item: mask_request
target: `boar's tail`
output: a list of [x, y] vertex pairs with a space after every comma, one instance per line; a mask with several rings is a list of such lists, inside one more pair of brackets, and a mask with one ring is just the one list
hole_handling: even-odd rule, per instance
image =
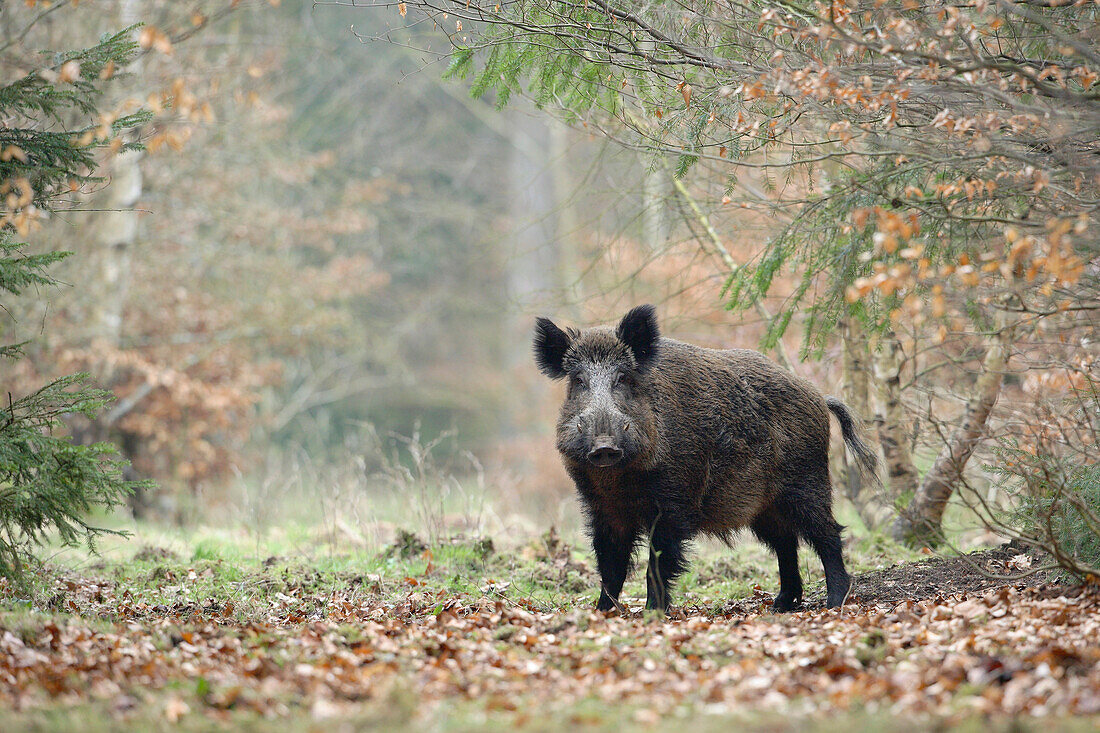
[[879, 481], [877, 474], [878, 460], [875, 452], [862, 438], [852, 414], [848, 407], [836, 397], [826, 397], [826, 403], [830, 411], [834, 413], [840, 424], [844, 441], [855, 457], [861, 472], [864, 476], [869, 477], [875, 482]]

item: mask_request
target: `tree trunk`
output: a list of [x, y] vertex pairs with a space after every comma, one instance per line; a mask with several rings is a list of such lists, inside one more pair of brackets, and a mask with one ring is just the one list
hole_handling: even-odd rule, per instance
[[[862, 420], [868, 415], [869, 394], [868, 357], [866, 342], [858, 322], [848, 316], [839, 324], [843, 350], [843, 392], [845, 401], [855, 415]], [[858, 505], [863, 486], [861, 474], [856, 463], [846, 454], [843, 466], [843, 483], [846, 495], [854, 504]]]
[[[864, 428], [870, 411], [870, 355], [867, 338], [858, 322], [851, 318], [846, 318], [840, 325], [843, 353], [843, 389], [844, 399], [859, 423]], [[841, 482], [845, 493], [868, 528], [881, 526], [894, 517], [896, 513], [884, 496], [881, 485], [876, 481], [866, 485], [858, 463], [848, 451], [843, 451], [841, 458]]]
[[576, 265], [578, 261], [578, 224], [573, 201], [576, 187], [568, 171], [568, 162], [570, 158], [569, 129], [564, 123], [553, 121], [549, 129], [549, 158], [548, 162], [556, 207], [556, 237], [558, 268], [567, 314], [575, 322], [581, 318], [580, 304], [585, 299]]
[[[122, 332], [122, 316], [131, 277], [132, 246], [136, 238], [139, 214], [133, 209], [142, 192], [142, 174], [139, 163], [141, 154], [137, 151], [118, 154], [110, 164], [110, 183], [93, 202], [96, 207], [105, 210], [98, 214], [94, 224], [94, 251], [85, 258], [94, 295], [90, 305], [88, 328], [91, 341], [118, 347]], [[109, 380], [109, 375], [101, 374], [101, 378]]]
[[545, 387], [537, 377], [531, 363], [532, 311], [543, 311], [546, 303], [559, 300], [562, 281], [557, 220], [557, 191], [549, 154], [551, 150], [551, 131], [545, 119], [518, 110], [511, 113], [512, 142], [508, 173], [510, 177], [512, 232], [507, 268], [508, 295], [515, 309], [510, 324], [509, 350], [506, 357], [508, 369], [531, 376], [510, 393], [505, 417], [508, 433], [519, 436], [531, 429], [531, 406], [539, 404], [539, 396], [545, 393]]
[[913, 546], [938, 544], [942, 534], [942, 519], [946, 505], [955, 487], [960, 481], [967, 462], [984, 436], [986, 424], [1000, 393], [1011, 335], [1010, 328], [1002, 327], [988, 348], [982, 366], [982, 373], [975, 384], [975, 392], [969, 401], [962, 421], [940, 453], [907, 507], [900, 514], [891, 529], [892, 536], [897, 540]]
[[[139, 213], [134, 209], [143, 191], [142, 153], [138, 151], [120, 152], [102, 163], [101, 171], [107, 179], [106, 184], [92, 194], [88, 203], [96, 212], [89, 222], [91, 234], [87, 251], [81, 253], [80, 275], [87, 300], [83, 315], [86, 341], [93, 349], [100, 346], [115, 349], [120, 345], [123, 331], [122, 319], [132, 274], [132, 247], [137, 238]], [[118, 27], [125, 27], [139, 22], [139, 0], [119, 0], [115, 6]], [[114, 378], [108, 364], [98, 366], [97, 378], [103, 387], [110, 388]], [[143, 61], [136, 59], [127, 69], [128, 73], [140, 75]]]
[[[110, 183], [95, 195], [91, 203], [98, 211], [92, 225], [92, 248], [83, 259], [87, 290], [91, 298], [87, 315], [88, 340], [93, 350], [102, 348], [117, 350], [123, 341], [123, 315], [132, 277], [132, 250], [138, 235], [138, 213], [135, 208], [143, 192], [144, 179], [141, 164], [143, 155], [139, 150], [118, 153], [104, 167]], [[114, 438], [124, 457], [133, 456], [138, 447], [133, 437], [112, 431], [113, 418], [105, 411], [91, 424], [81, 442], [94, 442]], [[149, 498], [143, 488], [138, 488], [130, 496], [128, 501], [134, 518], [141, 518], [149, 514]], [[124, 27], [139, 21], [137, 0], [122, 0], [118, 6], [119, 24]], [[111, 359], [98, 364], [96, 378], [100, 385], [109, 390], [114, 388], [118, 379]], [[128, 464], [124, 469], [125, 478], [136, 481], [139, 477]], [[140, 74], [141, 61], [137, 59], [128, 71]]]
[[886, 466], [887, 484], [891, 501], [907, 500], [916, 493], [919, 476], [911, 456], [908, 432], [909, 425], [901, 399], [901, 373], [903, 362], [901, 345], [893, 331], [886, 334], [875, 361], [875, 373], [879, 388], [879, 398], [875, 420]]

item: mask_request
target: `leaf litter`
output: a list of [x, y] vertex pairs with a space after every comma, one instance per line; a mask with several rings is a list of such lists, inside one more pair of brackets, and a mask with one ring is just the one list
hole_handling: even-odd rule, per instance
[[[235, 585], [238, 590], [271, 587], [258, 605], [230, 592], [197, 599], [188, 591], [209, 569], [153, 573], [157, 596], [131, 592], [126, 584], [52, 568], [47, 581], [55, 591], [41, 614], [0, 614], [0, 702], [17, 710], [100, 700], [121, 720], [133, 714], [147, 690], [165, 690], [158, 702], [165, 721], [243, 711], [278, 717], [300, 709], [319, 719], [352, 715], [360, 705], [387, 700], [397, 689], [415, 690], [415, 707], [463, 700], [490, 712], [517, 711], [529, 717], [591, 702], [603, 707], [633, 706], [633, 723], [648, 724], [684, 706], [709, 713], [764, 712], [812, 716], [855, 711], [900, 716], [1006, 715], [1063, 716], [1100, 715], [1100, 587], [1057, 584], [1041, 574], [1009, 585], [988, 576], [1022, 564], [1017, 550], [1003, 549], [964, 558], [936, 558], [857, 575], [855, 592], [844, 608], [826, 610], [811, 596], [804, 611], [779, 616], [768, 612], [771, 595], [757, 588], [752, 596], [709, 610], [688, 605], [661, 619], [639, 611], [637, 599], [627, 599], [627, 614], [594, 612], [588, 591], [568, 594], [555, 606], [527, 598], [506, 578], [482, 578], [466, 592], [441, 587], [437, 576], [449, 572], [429, 561], [422, 577], [333, 579], [266, 567]], [[569, 555], [552, 552], [541, 557], [549, 582], [563, 574]], [[14, 588], [1, 586], [2, 608], [19, 605]], [[180, 694], [180, 684], [194, 685], [194, 695]]]

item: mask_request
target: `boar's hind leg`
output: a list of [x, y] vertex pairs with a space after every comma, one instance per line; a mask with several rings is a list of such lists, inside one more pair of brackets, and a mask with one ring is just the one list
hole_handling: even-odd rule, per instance
[[666, 611], [671, 602], [671, 588], [674, 581], [686, 568], [684, 545], [688, 534], [673, 524], [658, 520], [653, 529], [650, 540], [650, 553], [647, 574], [647, 609]]
[[615, 608], [623, 585], [629, 572], [638, 533], [624, 534], [614, 531], [605, 523], [594, 517], [590, 525], [593, 547], [597, 561], [597, 566], [601, 579], [601, 591], [596, 609], [602, 611], [608, 611]]
[[842, 554], [841, 527], [832, 516], [830, 486], [826, 478], [820, 493], [811, 493], [802, 497], [793, 514], [798, 525], [798, 532], [814, 549], [821, 560], [826, 578], [827, 600], [826, 604], [828, 608], [839, 607], [847, 596], [850, 586], [850, 578], [845, 568]]
[[841, 606], [848, 593], [850, 586], [850, 578], [845, 568], [841, 551], [842, 543], [840, 533], [841, 526], [830, 518], [830, 523], [836, 528], [815, 528], [816, 532], [806, 537], [821, 559], [826, 577], [827, 599], [827, 607], [832, 608]]
[[777, 612], [789, 612], [800, 604], [803, 596], [803, 587], [798, 562], [798, 537], [793, 531], [767, 512], [753, 521], [751, 527], [753, 532], [761, 541], [775, 552], [778, 562], [780, 578], [780, 590], [774, 599], [772, 609]]

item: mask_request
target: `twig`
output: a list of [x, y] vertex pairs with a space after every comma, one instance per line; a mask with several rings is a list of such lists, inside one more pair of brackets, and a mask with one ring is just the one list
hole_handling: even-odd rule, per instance
[[[719, 235], [706, 214], [690, 194], [682, 180], [672, 175], [672, 182], [678, 193], [683, 198], [706, 233], [715, 251], [727, 268], [732, 272], [736, 272], [740, 267], [727, 248], [723, 244]], [[754, 307], [764, 322], [766, 327], [770, 329], [775, 318], [758, 296], [754, 294], [752, 300]], [[776, 339], [776, 346], [777, 357], [782, 366], [789, 371], [794, 372], [794, 364], [787, 351], [785, 345], [781, 339]]]

